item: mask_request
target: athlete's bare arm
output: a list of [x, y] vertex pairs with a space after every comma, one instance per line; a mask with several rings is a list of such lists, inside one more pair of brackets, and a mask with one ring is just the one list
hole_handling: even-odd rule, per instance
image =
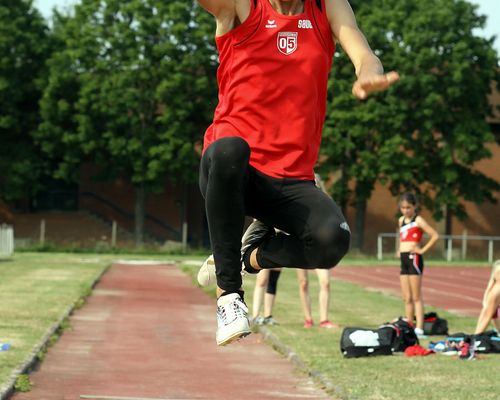
[[391, 72], [384, 74], [383, 66], [378, 58], [371, 49], [364, 35], [358, 28], [354, 14], [350, 5], [347, 0], [325, 0], [327, 14], [334, 37], [341, 45], [354, 65], [356, 71], [357, 79], [352, 88], [353, 95], [361, 99], [365, 99], [370, 93], [380, 91], [386, 90], [390, 85], [399, 80], [399, 76], [397, 72]]
[[198, 0], [199, 4], [216, 18], [217, 27], [216, 30], [216, 35], [220, 36], [228, 32], [241, 23], [245, 21], [249, 14], [251, 5], [250, 0]]
[[[487, 328], [491, 320], [493, 315], [500, 305], [500, 285], [495, 283], [490, 290], [487, 295], [478, 319], [475, 331], [475, 334], [483, 333]], [[495, 323], [495, 327], [499, 324]]]
[[424, 247], [420, 249], [418, 248], [414, 251], [419, 254], [423, 254], [433, 246], [439, 238], [439, 235], [436, 230], [431, 227], [421, 216], [417, 216], [417, 217], [415, 221], [420, 228], [431, 237]]

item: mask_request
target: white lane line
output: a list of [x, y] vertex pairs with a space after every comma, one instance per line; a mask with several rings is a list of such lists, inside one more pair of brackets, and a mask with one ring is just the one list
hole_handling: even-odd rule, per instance
[[[385, 288], [376, 287], [377, 289], [396, 290], [397, 285], [393, 281], [392, 279], [385, 279], [381, 277], [372, 275], [369, 279], [373, 282], [381, 282], [386, 284], [390, 284], [390, 287], [383, 287]], [[445, 291], [446, 295], [457, 298], [462, 299], [466, 299], [473, 302], [473, 303], [482, 304], [482, 297], [481, 299], [461, 294], [457, 294], [449, 291]], [[424, 296], [426, 292], [438, 293], [443, 295], [443, 290], [426, 287], [425, 284], [423, 286]], [[370, 282], [363, 282], [358, 281], [352, 282], [351, 278], [347, 277], [343, 280], [348, 280], [353, 283], [363, 286], [370, 286]], [[444, 286], [458, 287], [458, 285], [451, 284], [438, 282]], [[342, 278], [337, 275], [337, 279], [342, 280]], [[351, 274], [351, 276], [356, 276], [356, 274]]]

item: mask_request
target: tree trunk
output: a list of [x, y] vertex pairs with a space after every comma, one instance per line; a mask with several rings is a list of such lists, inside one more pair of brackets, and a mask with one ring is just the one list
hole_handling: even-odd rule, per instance
[[362, 251], [364, 243], [364, 238], [365, 218], [366, 214], [367, 202], [365, 199], [356, 200], [356, 211], [355, 230], [356, 234], [355, 247], [357, 250]]
[[451, 235], [452, 233], [452, 222], [453, 212], [451, 211], [449, 205], [445, 206], [445, 234], [447, 235]]
[[136, 186], [135, 195], [135, 210], [134, 214], [135, 224], [135, 241], [136, 247], [142, 247], [144, 240], [144, 230], [145, 208], [145, 191], [144, 186], [142, 183], [140, 186]]
[[345, 216], [347, 212], [348, 202], [348, 182], [346, 178], [348, 176], [346, 172], [346, 167], [342, 165], [341, 179], [340, 177], [342, 184], [342, 195], [340, 199], [339, 198], [340, 205], [339, 203], [342, 212], [344, 216]]
[[182, 247], [184, 254], [187, 250], [188, 228], [188, 221], [187, 223], [188, 217], [188, 184], [184, 182], [183, 189], [183, 193], [182, 214], [182, 218], [181, 216], [182, 222]]

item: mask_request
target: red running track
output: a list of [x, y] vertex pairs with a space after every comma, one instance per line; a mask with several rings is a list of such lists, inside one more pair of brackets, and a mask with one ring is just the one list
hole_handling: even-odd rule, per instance
[[[444, 309], [458, 314], [476, 317], [481, 309], [483, 294], [490, 276], [491, 268], [487, 267], [440, 267], [426, 266], [423, 281], [423, 296], [425, 304]], [[399, 277], [399, 267], [391, 267], [379, 266], [375, 267], [341, 266], [333, 270], [333, 278], [358, 284], [364, 287], [373, 288], [401, 296]]]

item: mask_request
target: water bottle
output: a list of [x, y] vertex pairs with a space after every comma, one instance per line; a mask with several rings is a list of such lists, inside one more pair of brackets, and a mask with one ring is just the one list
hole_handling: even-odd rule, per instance
[[0, 343], [0, 351], [6, 351], [10, 349], [11, 345], [10, 343]]

